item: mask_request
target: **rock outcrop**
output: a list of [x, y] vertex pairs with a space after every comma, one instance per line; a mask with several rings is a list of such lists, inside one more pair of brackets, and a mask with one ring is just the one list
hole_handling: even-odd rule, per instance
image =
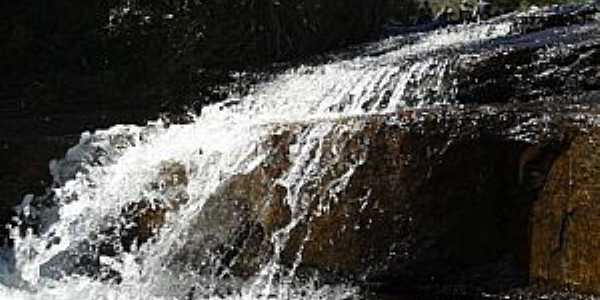
[[[190, 232], [195, 235], [174, 259], [181, 263], [198, 262], [204, 254], [216, 255], [232, 274], [243, 277], [253, 275], [273, 257], [280, 263], [302, 273], [317, 270], [321, 273], [380, 283], [390, 288], [400, 282], [427, 283], [468, 283], [493, 289], [524, 284], [541, 274], [558, 283], [572, 283], [584, 279], [564, 273], [551, 273], [546, 266], [562, 266], [589, 279], [588, 287], [600, 282], [597, 277], [588, 277], [596, 270], [594, 244], [584, 245], [587, 234], [593, 234], [593, 211], [581, 212], [588, 215], [577, 228], [581, 240], [573, 241], [563, 255], [577, 252], [579, 261], [573, 260], [569, 266], [558, 264], [550, 246], [561, 235], [552, 231], [576, 230], [574, 225], [560, 225], [562, 214], [553, 219], [553, 190], [562, 191], [560, 168], [575, 145], [585, 142], [584, 138], [571, 139], [579, 134], [582, 126], [578, 121], [554, 118], [552, 124], [538, 124], [525, 130], [529, 133], [540, 133], [533, 142], [520, 136], [514, 125], [534, 118], [508, 111], [486, 115], [479, 113], [471, 115], [465, 111], [436, 114], [413, 112], [405, 114], [331, 121], [331, 132], [320, 140], [319, 146], [309, 151], [312, 164], [301, 166], [306, 173], [302, 182], [290, 182], [289, 177], [298, 161], [293, 159], [294, 149], [317, 124], [301, 124], [283, 125], [265, 146], [271, 151], [265, 162], [249, 173], [235, 176], [205, 204], [205, 208], [195, 217]], [[581, 152], [592, 146], [582, 146]]]
[[581, 292], [589, 292], [600, 294], [600, 151], [600, 131], [595, 129], [589, 132], [578, 134], [565, 148], [554, 163], [538, 200], [533, 203], [531, 222], [531, 265], [530, 274], [532, 279], [537, 282], [569, 287]]
[[558, 45], [549, 47], [548, 42], [556, 38], [560, 33], [567, 34], [572, 27], [563, 27], [556, 29], [547, 29], [543, 31], [526, 35], [519, 39], [503, 41], [496, 41], [492, 44], [497, 50], [470, 56], [459, 57], [454, 63], [457, 68], [451, 72], [455, 75], [450, 77], [457, 91], [456, 100], [463, 103], [520, 103], [553, 97], [555, 102], [569, 103], [590, 101], [590, 95], [597, 97], [600, 90], [600, 47], [598, 41], [600, 33], [596, 30], [588, 35], [574, 36], [568, 40], [564, 40], [565, 45]]
[[[600, 224], [596, 186], [600, 171], [598, 109], [593, 106], [600, 94], [600, 31], [597, 26], [565, 36], [573, 27], [547, 29], [561, 24], [533, 26], [529, 35], [495, 39], [460, 48], [459, 55], [447, 54], [458, 49], [439, 50], [439, 57], [449, 64], [447, 77], [416, 81], [418, 98], [424, 94], [437, 104], [440, 100], [434, 90], [448, 88], [448, 102], [458, 102], [464, 105], [409, 110], [386, 115], [368, 115], [285, 124], [261, 124], [273, 130], [261, 146], [262, 162], [225, 180], [191, 217], [180, 237], [161, 266], [244, 278], [253, 276], [269, 265], [302, 275], [316, 272], [327, 277], [343, 277], [387, 290], [404, 283], [431, 284], [446, 283], [498, 289], [534, 282], [600, 294]], [[183, 162], [167, 161], [158, 166], [157, 174], [143, 189], [150, 192], [131, 205], [116, 210], [98, 234], [61, 252], [41, 266], [40, 274], [49, 277], [78, 274], [118, 280], [117, 272], [101, 264], [99, 256], [115, 257], [151, 241], [160, 234], [169, 214], [189, 200], [186, 190], [191, 179]], [[47, 177], [44, 164], [24, 164], [8, 155], [8, 172], [1, 177], [7, 180], [14, 169], [25, 169], [28, 176]], [[64, 183], [83, 166], [80, 158], [62, 161], [64, 174], [53, 174], [58, 185]], [[129, 138], [107, 148], [82, 142], [83, 154], [117, 150], [130, 144]], [[22, 196], [29, 183], [23, 177], [1, 183], [14, 195]], [[20, 219], [23, 228], [39, 225], [35, 217]], [[103, 165], [93, 154], [82, 161], [91, 165]], [[20, 153], [2, 144], [2, 154]], [[61, 242], [58, 236], [47, 244], [49, 248]], [[33, 146], [24, 157], [35, 156]]]
[[[586, 107], [554, 112], [541, 110], [532, 104], [517, 110], [510, 107], [484, 107], [464, 110], [412, 111], [396, 114], [290, 124], [274, 125], [273, 134], [261, 145], [268, 153], [263, 162], [247, 173], [236, 175], [224, 183], [193, 218], [184, 240], [188, 242], [171, 256], [171, 266], [195, 267], [200, 272], [214, 260], [219, 260], [222, 270], [239, 277], [252, 276], [273, 260], [301, 274], [317, 270], [321, 274], [350, 278], [391, 290], [400, 283], [463, 283], [488, 288], [503, 288], [532, 282], [557, 287], [567, 286], [581, 292], [600, 293], [599, 223], [596, 186], [600, 163], [597, 157], [600, 134], [593, 121], [594, 108]], [[185, 165], [168, 160], [160, 165], [156, 177], [148, 185], [157, 192], [157, 199], [145, 199], [122, 210], [123, 223], [57, 257], [43, 266], [42, 273], [51, 277], [57, 274], [82, 274], [115, 280], [119, 275], [99, 263], [98, 255], [115, 256], [119, 247], [125, 251], [152, 240], [166, 220], [166, 214], [189, 200], [185, 190], [190, 180]], [[329, 132], [310, 143], [306, 138], [315, 130], [325, 128]]]

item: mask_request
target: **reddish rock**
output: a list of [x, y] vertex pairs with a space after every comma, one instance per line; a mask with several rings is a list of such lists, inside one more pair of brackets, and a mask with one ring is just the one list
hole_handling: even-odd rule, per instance
[[600, 130], [595, 129], [587, 133], [577, 133], [552, 166], [550, 173], [538, 200], [534, 202], [531, 221], [531, 267], [530, 274], [533, 281], [559, 286], [567, 286], [581, 292], [588, 292], [600, 294]]
[[[508, 138], [501, 134], [514, 120], [490, 116], [470, 121], [468, 114], [459, 117], [410, 114], [408, 118], [409, 126], [401, 126], [395, 115], [333, 121], [333, 131], [321, 140], [320, 152], [312, 151], [310, 159], [315, 163], [315, 176], [305, 175], [301, 195], [303, 200], [286, 198], [288, 191], [280, 182], [291, 169], [290, 143], [296, 143], [317, 124], [298, 124], [285, 126], [270, 142], [270, 153], [264, 163], [248, 174], [236, 176], [223, 185], [221, 192], [209, 199], [203, 210], [194, 220], [192, 231], [198, 231], [180, 258], [187, 261], [202, 252], [220, 253], [235, 274], [246, 276], [254, 274], [281, 245], [279, 261], [289, 267], [299, 262], [299, 272], [318, 269], [322, 273], [337, 274], [354, 278], [386, 282], [410, 281], [471, 282], [506, 280], [503, 284], [523, 283], [527, 278], [528, 250], [527, 228], [530, 205], [535, 199], [551, 163], [556, 155], [554, 140], [535, 146]], [[293, 206], [303, 202], [304, 210], [290, 207], [290, 202]], [[285, 238], [284, 229], [290, 229], [289, 238]], [[280, 245], [273, 245], [274, 240], [285, 241]], [[298, 221], [296, 225], [286, 227], [292, 221]], [[346, 176], [347, 182], [340, 182]]]

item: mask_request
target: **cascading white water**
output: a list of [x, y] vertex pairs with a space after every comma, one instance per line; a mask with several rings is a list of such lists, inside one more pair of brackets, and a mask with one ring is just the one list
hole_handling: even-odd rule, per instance
[[[306, 199], [303, 189], [318, 184], [324, 137], [331, 134], [335, 120], [351, 116], [399, 112], [403, 108], [445, 104], [451, 100], [451, 88], [443, 85], [451, 55], [437, 55], [468, 46], [475, 46], [510, 34], [512, 24], [507, 21], [492, 21], [487, 23], [454, 27], [417, 35], [417, 42], [394, 49], [395, 38], [366, 47], [366, 53], [355, 58], [313, 67], [303, 67], [289, 71], [268, 82], [259, 85], [245, 97], [232, 97], [223, 103], [206, 107], [192, 124], [167, 126], [159, 121], [144, 127], [119, 125], [112, 128], [82, 135], [80, 143], [69, 151], [63, 160], [50, 164], [57, 187], [54, 198], [56, 208], [40, 209], [30, 205], [35, 199], [29, 196], [19, 208], [24, 217], [37, 219], [42, 225], [41, 233], [21, 235], [17, 227], [13, 228], [14, 248], [14, 268], [6, 268], [0, 278], [0, 299], [184, 299], [196, 297], [242, 299], [274, 298], [279, 299], [342, 299], [351, 297], [358, 291], [350, 285], [323, 285], [294, 279], [294, 268], [288, 270], [279, 264], [280, 252], [294, 226], [306, 216], [307, 206], [318, 199]], [[273, 235], [275, 250], [273, 255], [256, 276], [239, 283], [239, 292], [223, 295], [219, 290], [219, 285], [224, 279], [221, 272], [188, 272], [183, 268], [168, 268], [169, 257], [186, 242], [190, 225], [207, 200], [218, 191], [221, 185], [233, 176], [250, 172], [266, 158], [266, 150], [259, 145], [283, 124], [309, 123], [289, 150], [290, 168], [277, 182], [287, 190], [286, 203], [291, 209], [292, 221]], [[153, 178], [157, 178], [161, 163], [172, 160], [183, 165], [189, 177], [185, 190], [188, 200], [169, 214], [156, 240], [131, 251], [123, 251], [112, 257], [101, 256], [99, 261], [121, 276], [119, 283], [71, 274], [66, 270], [84, 249], [87, 242], [104, 229], [108, 220], [117, 219], [125, 207], [142, 199], [166, 197], [161, 189], [151, 188]], [[355, 168], [362, 163], [359, 157], [329, 189], [338, 189], [345, 184]], [[350, 135], [361, 131], [361, 123], [340, 129]]]

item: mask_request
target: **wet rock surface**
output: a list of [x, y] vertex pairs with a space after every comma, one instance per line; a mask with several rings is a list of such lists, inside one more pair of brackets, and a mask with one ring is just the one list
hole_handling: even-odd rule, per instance
[[[525, 131], [530, 134], [539, 133], [535, 140], [515, 134], [514, 124], [534, 119], [532, 115], [499, 110], [487, 115], [478, 110], [431, 114], [422, 112], [335, 121], [331, 135], [324, 139], [319, 151], [309, 158], [317, 161], [315, 174], [321, 174], [302, 187], [300, 204], [290, 198], [291, 188], [281, 185], [281, 179], [293, 169], [286, 158], [295, 140], [318, 125], [312, 124], [295, 124], [283, 126], [268, 144], [273, 148], [264, 163], [248, 174], [236, 176], [206, 203], [207, 209], [195, 217], [199, 235], [180, 258], [189, 260], [198, 258], [198, 253], [219, 253], [237, 276], [249, 276], [267, 262], [266, 257], [278, 250], [280, 263], [297, 267], [300, 273], [313, 271], [363, 281], [375, 290], [390, 291], [405, 285], [464, 284], [469, 291], [494, 291], [526, 284], [538, 259], [550, 251], [546, 246], [553, 238], [541, 237], [539, 242], [530, 238], [537, 235], [536, 220], [541, 203], [546, 203], [545, 191], [554, 184], [553, 174], [576, 135], [588, 125], [581, 124], [576, 114], [557, 114], [547, 123], [533, 124]], [[277, 250], [274, 241], [285, 232], [289, 233], [284, 248]], [[592, 244], [583, 248], [588, 258], [583, 264], [593, 263]], [[579, 230], [583, 236], [594, 229]], [[295, 205], [305, 206], [301, 214]], [[226, 254], [215, 249], [230, 249]]]
[[[172, 252], [164, 266], [247, 279], [272, 263], [301, 276], [318, 273], [325, 280], [349, 279], [379, 295], [406, 293], [397, 287], [416, 286], [428, 291], [439, 289], [442, 294], [477, 294], [502, 291], [533, 283], [554, 290], [559, 287], [600, 294], [599, 215], [595, 198], [599, 165], [596, 155], [600, 137], [598, 119], [600, 45], [600, 32], [586, 14], [569, 19], [567, 15], [519, 29], [530, 34], [464, 46], [463, 53], [455, 57], [440, 50], [441, 56], [451, 66], [447, 79], [429, 73], [408, 83], [427, 87], [406, 94], [417, 103], [430, 94], [434, 104], [437, 87], [452, 86], [448, 101], [458, 105], [409, 109], [393, 113], [287, 123], [268, 124], [273, 133], [259, 146], [268, 151], [259, 164], [222, 182], [191, 219], [180, 240], [187, 242]], [[157, 197], [144, 197], [122, 209], [102, 227], [100, 233], [52, 257], [40, 270], [43, 275], [52, 278], [75, 274], [117, 281], [120, 275], [101, 263], [99, 256], [114, 257], [156, 241], [172, 213], [191, 200], [186, 191], [191, 176], [183, 163], [165, 160], [145, 189]], [[0, 149], [7, 164], [2, 182], [7, 191], [2, 222], [14, 215], [10, 210], [26, 192], [42, 193], [47, 183], [33, 184], [32, 178], [49, 178], [47, 160], [60, 155], [71, 137], [54, 141], [19, 140], [19, 133], [29, 128], [12, 125], [13, 130]], [[81, 161], [64, 159], [60, 169], [66, 174], [53, 174], [55, 184], [63, 184], [80, 170]], [[40, 231], [35, 216], [22, 216], [20, 225]], [[132, 145], [126, 134], [118, 137], [113, 151]], [[112, 150], [81, 143], [85, 154]], [[51, 194], [40, 204], [57, 209]], [[103, 165], [93, 154], [84, 163]], [[422, 72], [434, 73], [441, 64], [435, 63]], [[370, 109], [374, 98], [365, 103], [364, 109]]]
[[[375, 294], [408, 294], [415, 292], [397, 288], [409, 285], [443, 293], [476, 295], [537, 283], [541, 286], [564, 287], [580, 292], [597, 293], [597, 228], [594, 201], [595, 171], [598, 167], [595, 157], [598, 135], [595, 106], [540, 105], [533, 103], [516, 108], [512, 105], [478, 106], [463, 109], [415, 110], [395, 114], [276, 125], [273, 133], [261, 146], [269, 151], [263, 162], [247, 173], [234, 176], [219, 189], [193, 218], [184, 240], [190, 242], [173, 254], [171, 267], [194, 267], [198, 272], [217, 259], [230, 276], [246, 278], [254, 275], [275, 256], [279, 263], [295, 269], [298, 274], [313, 274], [316, 270], [326, 278], [345, 278], [359, 281]], [[120, 221], [110, 225], [97, 237], [57, 256], [42, 268], [42, 273], [59, 278], [65, 274], [79, 274], [117, 282], [120, 275], [98, 261], [99, 255], [112, 256], [149, 242], [159, 234], [168, 214], [189, 201], [185, 189], [189, 182], [188, 169], [177, 161], [166, 161], [157, 168], [157, 177], [148, 184], [160, 195], [155, 199], [144, 199], [123, 209]], [[295, 169], [289, 157], [301, 137], [328, 122], [332, 130], [306, 160], [317, 162], [307, 182], [296, 192], [302, 198], [290, 198], [294, 187], [286, 184], [284, 178]]]
[[157, 193], [157, 197], [153, 198], [144, 198], [137, 202], [133, 203], [122, 209], [120, 225], [116, 232], [109, 233], [109, 238], [112, 233], [120, 238], [121, 247], [126, 251], [131, 251], [132, 247], [138, 247], [152, 239], [158, 234], [160, 229], [166, 222], [167, 214], [178, 210], [180, 206], [185, 205], [189, 199], [186, 189], [188, 184], [188, 173], [185, 166], [175, 161], [165, 161], [160, 164], [158, 174], [156, 179], [150, 183], [151, 189]]
[[493, 51], [464, 56], [457, 59], [456, 68], [453, 72], [457, 80], [453, 83], [457, 91], [455, 97], [458, 102], [467, 103], [520, 103], [553, 97], [555, 101], [565, 103], [587, 102], [591, 100], [589, 95], [597, 95], [600, 88], [597, 78], [600, 71], [600, 33], [596, 30], [579, 35], [572, 35], [565, 43], [551, 46], [547, 43], [554, 36], [565, 35], [570, 32], [579, 30], [576, 26], [545, 30], [515, 39], [501, 40], [492, 42], [495, 48]]
[[600, 294], [600, 216], [598, 196], [600, 162], [598, 158], [600, 138], [598, 128], [588, 132], [575, 135], [554, 163], [539, 198], [533, 205], [531, 224], [531, 278], [535, 281], [569, 287], [577, 291]]
[[[190, 199], [186, 191], [189, 174], [184, 165], [175, 161], [163, 161], [158, 167], [158, 174], [149, 184], [153, 197], [145, 197], [122, 208], [120, 215], [106, 218], [98, 231], [87, 237], [73, 243], [65, 250], [60, 252], [47, 262], [40, 266], [40, 275], [59, 280], [65, 276], [82, 275], [113, 282], [120, 282], [121, 274], [113, 269], [100, 258], [117, 259], [119, 254], [125, 252], [132, 252], [147, 243], [151, 243], [159, 236], [161, 228], [167, 223], [168, 214], [174, 213]], [[59, 236], [45, 247], [50, 248], [61, 243]]]
[[[142, 123], [145, 117], [139, 112], [126, 114], [121, 112], [106, 112], [90, 114], [68, 113], [44, 116], [10, 115], [0, 113], [0, 224], [7, 224], [15, 214], [14, 207], [21, 203], [27, 194], [44, 195], [54, 183], [54, 179], [51, 173], [49, 163], [53, 160], [57, 160], [63, 158], [68, 149], [77, 144], [83, 131], [94, 131], [98, 128], [106, 128], [117, 123]], [[0, 245], [6, 245], [10, 243], [5, 226], [0, 226]]]

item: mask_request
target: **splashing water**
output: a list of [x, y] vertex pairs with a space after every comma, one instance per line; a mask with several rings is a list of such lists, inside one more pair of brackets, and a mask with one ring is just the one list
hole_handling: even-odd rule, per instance
[[[19, 208], [22, 224], [39, 223], [38, 233], [20, 231], [23, 226], [11, 228], [15, 245], [6, 255], [6, 267], [0, 278], [0, 296], [11, 299], [237, 299], [348, 299], [356, 296], [359, 290], [350, 284], [323, 284], [316, 278], [298, 280], [295, 272], [302, 259], [300, 250], [292, 267], [280, 265], [280, 257], [292, 229], [308, 216], [309, 207], [315, 200], [326, 209], [327, 202], [305, 197], [305, 190], [319, 185], [326, 164], [323, 150], [327, 136], [354, 135], [363, 129], [364, 124], [357, 122], [351, 126], [334, 126], [336, 120], [356, 116], [394, 113], [409, 107], [424, 107], [453, 104], [453, 88], [445, 81], [456, 52], [462, 49], [483, 47], [487, 42], [511, 35], [512, 23], [503, 19], [475, 25], [464, 25], [416, 35], [416, 42], [397, 47], [398, 37], [364, 47], [363, 53], [355, 58], [313, 67], [302, 67], [283, 73], [273, 80], [259, 85], [246, 97], [232, 97], [223, 103], [206, 107], [192, 124], [168, 126], [157, 120], [144, 127], [119, 125], [112, 128], [82, 135], [80, 143], [71, 149], [62, 160], [50, 164], [56, 187], [51, 196], [27, 198]], [[297, 132], [297, 138], [287, 153], [290, 165], [276, 183], [286, 189], [285, 203], [291, 210], [291, 221], [273, 233], [274, 251], [254, 276], [237, 281], [219, 266], [220, 257], [206, 258], [208, 271], [198, 272], [190, 266], [175, 266], [173, 256], [198, 234], [191, 225], [209, 199], [218, 193], [223, 184], [235, 176], [249, 173], [264, 162], [270, 151], [262, 146], [274, 132], [297, 123], [309, 124]], [[177, 208], [169, 211], [156, 239], [125, 251], [118, 248], [113, 255], [99, 255], [100, 276], [86, 276], [98, 270], [85, 264], [93, 241], [121, 218], [123, 210], [142, 199], [160, 199], [167, 200], [178, 198]], [[174, 191], [160, 181], [157, 188], [152, 180], [159, 177], [165, 162], [175, 162], [187, 173], [186, 184]], [[359, 156], [328, 188], [334, 192], [344, 187], [352, 173], [363, 161]], [[44, 207], [31, 204], [41, 199], [50, 203]], [[110, 280], [114, 274], [118, 274], [118, 280]]]

